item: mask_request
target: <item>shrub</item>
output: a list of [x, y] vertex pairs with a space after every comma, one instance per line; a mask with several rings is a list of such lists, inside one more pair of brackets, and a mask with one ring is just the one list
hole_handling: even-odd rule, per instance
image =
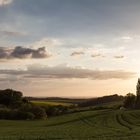
[[38, 106], [32, 106], [32, 108], [30, 108], [30, 112], [34, 114], [35, 115], [35, 119], [45, 119], [47, 116], [46, 112], [44, 111], [46, 110]]
[[25, 120], [29, 119], [30, 120], [35, 118], [35, 115], [33, 113], [29, 112], [24, 112], [17, 110], [4, 109], [0, 109], [0, 119], [16, 120]]
[[36, 117], [35, 116], [33, 113], [29, 112], [26, 112], [18, 111], [17, 110], [16, 119], [23, 120], [32, 120]]
[[11, 120], [9, 119], [14, 120], [16, 119], [17, 112], [14, 110], [12, 110], [4, 108], [2, 109], [0, 109], [0, 119], [8, 119]]
[[1, 108], [0, 111], [0, 119], [5, 119], [9, 118], [10, 110], [9, 109]]
[[23, 104], [25, 105], [21, 105], [23, 106], [18, 109], [22, 112], [29, 112], [33, 114], [35, 119], [45, 119], [47, 116], [45, 109], [41, 107], [31, 104]]
[[50, 116], [54, 116], [64, 114], [68, 112], [68, 107], [60, 105], [56, 106], [42, 106], [42, 108], [44, 108], [46, 112], [47, 115]]

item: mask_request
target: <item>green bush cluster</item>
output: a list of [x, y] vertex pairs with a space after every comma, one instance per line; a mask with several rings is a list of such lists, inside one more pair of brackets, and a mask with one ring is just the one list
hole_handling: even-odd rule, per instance
[[29, 105], [31, 106], [27, 105], [23, 105], [26, 106], [26, 110], [24, 107], [21, 107], [16, 109], [4, 108], [0, 108], [0, 119], [4, 119], [15, 120], [26, 120], [30, 119], [28, 120], [37, 119], [45, 119], [47, 116], [45, 109], [42, 108], [34, 105]]
[[0, 119], [18, 120], [24, 120], [41, 119], [45, 119], [47, 117], [45, 109], [36, 105], [30, 103], [27, 99], [23, 97], [21, 92], [12, 90], [13, 89], [8, 89], [4, 90], [0, 90]]
[[55, 116], [64, 114], [68, 112], [68, 107], [60, 105], [56, 105], [58, 106], [41, 106], [45, 111], [48, 116]]
[[21, 120], [34, 119], [35, 116], [33, 116], [35, 115], [30, 112], [22, 112], [19, 110], [4, 109], [0, 109], [0, 119], [16, 120]]

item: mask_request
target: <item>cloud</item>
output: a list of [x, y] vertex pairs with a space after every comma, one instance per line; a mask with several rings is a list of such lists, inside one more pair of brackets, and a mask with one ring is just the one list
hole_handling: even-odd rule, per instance
[[123, 59], [125, 57], [122, 55], [118, 55], [113, 57], [116, 59]]
[[57, 45], [57, 47], [62, 45], [64, 43], [59, 39], [53, 38], [49, 38], [45, 37], [37, 41], [32, 43], [32, 44], [29, 45], [35, 47], [33, 46], [37, 47], [46, 46], [49, 47], [47, 46], [52, 47], [56, 47]]
[[7, 36], [16, 36], [14, 37], [19, 36], [26, 36], [28, 34], [24, 32], [12, 31], [4, 30], [0, 30], [0, 35], [4, 36], [2, 35]]
[[132, 41], [134, 39], [130, 36], [124, 36], [120, 38], [122, 39], [122, 40], [126, 42]]
[[76, 56], [82, 55], [86, 54], [82, 51], [75, 51], [71, 53], [71, 56]]
[[0, 0], [0, 6], [7, 5], [13, 2], [13, 0]]
[[102, 80], [117, 79], [121, 79], [125, 80], [126, 79], [132, 78], [134, 77], [136, 73], [132, 72], [125, 71], [121, 70], [94, 70], [78, 68], [74, 67], [60, 66], [56, 66], [52, 67], [48, 66], [34, 65], [30, 65], [32, 66], [28, 66], [26, 70], [7, 70], [9, 69], [0, 70], [0, 75], [7, 75], [11, 76], [11, 75], [16, 77], [17, 76], [22, 78], [20, 79], [26, 79], [30, 80], [35, 79], [40, 79], [44, 80], [53, 79], [70, 79], [74, 78], [85, 79], [85, 78], [93, 80]]
[[47, 58], [51, 56], [50, 53], [47, 52], [45, 47], [43, 47], [36, 49], [27, 48], [20, 46], [16, 46], [18, 47], [13, 48], [15, 49], [9, 48], [0, 47], [0, 59], [20, 59], [35, 58]]
[[103, 54], [97, 53], [96, 54], [92, 54], [91, 57], [95, 58], [96, 57], [105, 57], [101, 55]]
[[129, 35], [125, 36], [121, 36], [114, 38], [114, 41], [118, 41], [122, 43], [123, 42], [124, 43], [128, 43], [132, 42], [135, 38], [133, 34], [133, 37], [132, 35]]

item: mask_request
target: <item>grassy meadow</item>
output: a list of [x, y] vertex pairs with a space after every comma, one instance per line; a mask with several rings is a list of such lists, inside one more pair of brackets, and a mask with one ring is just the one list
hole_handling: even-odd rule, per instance
[[67, 114], [60, 116], [52, 117], [45, 120], [25, 121], [16, 121], [0, 120], [0, 139], [3, 140], [45, 140], [50, 139], [63, 140], [67, 140], [71, 139], [76, 140], [88, 140], [92, 139], [99, 140], [139, 140], [140, 138], [140, 111], [138, 110], [126, 110], [128, 111], [116, 110], [106, 109], [104, 110], [93, 110], [83, 111], [75, 113]]

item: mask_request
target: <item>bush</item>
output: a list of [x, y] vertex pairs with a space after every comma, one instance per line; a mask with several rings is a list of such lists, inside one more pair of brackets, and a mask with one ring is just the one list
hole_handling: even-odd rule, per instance
[[46, 112], [47, 115], [50, 116], [54, 116], [64, 114], [68, 112], [68, 107], [60, 105], [56, 106], [42, 106], [42, 108], [44, 108]]
[[17, 111], [16, 119], [23, 120], [32, 120], [36, 117], [35, 116], [33, 113], [29, 112], [27, 112]]
[[7, 108], [5, 105], [1, 104], [0, 105], [0, 109]]
[[1, 107], [0, 112], [0, 119], [5, 119], [9, 118], [9, 116], [10, 110], [8, 109], [2, 109]]
[[30, 120], [35, 118], [35, 115], [33, 113], [29, 112], [24, 112], [17, 110], [4, 109], [0, 109], [0, 119], [16, 120], [25, 120], [29, 119]]
[[34, 114], [35, 115], [35, 119], [45, 119], [47, 116], [46, 112], [44, 111], [46, 110], [38, 106], [32, 106], [32, 108], [30, 108], [30, 112]]
[[108, 107], [102, 106], [97, 106], [92, 109], [94, 110], [99, 110], [108, 109]]
[[29, 112], [33, 114], [35, 119], [45, 119], [47, 116], [45, 109], [38, 106], [37, 106], [30, 104], [26, 104], [22, 105], [22, 106], [19, 110], [22, 112]]
[[17, 117], [17, 111], [3, 108], [4, 109], [0, 109], [0, 119], [6, 119], [13, 120], [17, 119], [16, 115]]

